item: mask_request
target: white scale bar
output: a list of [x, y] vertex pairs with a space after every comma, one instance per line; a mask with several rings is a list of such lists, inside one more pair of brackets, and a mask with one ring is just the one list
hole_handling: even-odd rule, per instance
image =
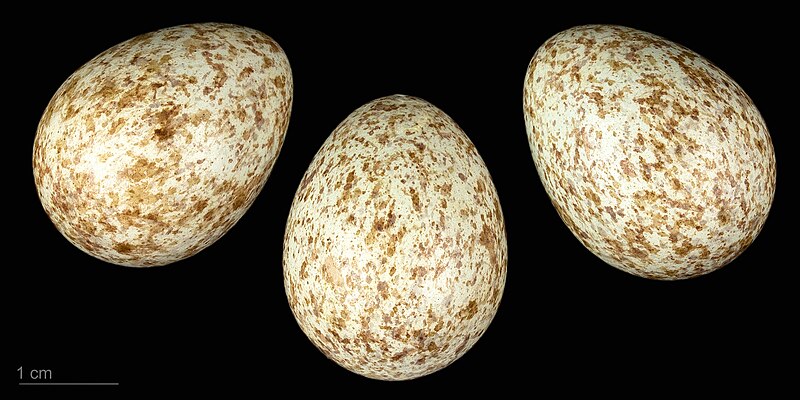
[[117, 386], [120, 384], [117, 382], [20, 382], [19, 385], [30, 386]]

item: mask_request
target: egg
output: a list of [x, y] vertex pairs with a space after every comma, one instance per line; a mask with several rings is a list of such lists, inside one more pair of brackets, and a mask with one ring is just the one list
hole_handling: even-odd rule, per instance
[[301, 329], [326, 356], [348, 370], [367, 377], [384, 380], [404, 380], [419, 377], [444, 368], [467, 352], [484, 333], [498, 309], [506, 278], [507, 251], [505, 225], [497, 193], [489, 173], [472, 142], [452, 119], [430, 103], [415, 97], [396, 95], [375, 100], [354, 111], [332, 132], [314, 158], [297, 190], [287, 223], [284, 245], [284, 284], [290, 307]]
[[292, 101], [292, 74], [286, 55], [275, 41], [261, 32], [245, 27], [214, 22], [172, 27], [138, 36], [108, 49], [78, 69], [59, 88], [47, 106], [37, 129], [33, 152], [33, 172], [40, 201], [56, 228], [75, 246], [98, 259], [119, 265], [142, 267], [164, 265], [190, 257], [218, 240], [243, 216], [265, 184], [281, 148], [289, 120]]
[[560, 217], [583, 245], [605, 262], [625, 272], [646, 278], [672, 280], [696, 277], [718, 269], [732, 261], [751, 244], [764, 225], [774, 197], [776, 177], [775, 154], [764, 119], [742, 88], [714, 64], [689, 49], [652, 34], [621, 26], [592, 25], [570, 28], [548, 39], [536, 52], [529, 65], [524, 83], [524, 112], [529, 144], [538, 174]]

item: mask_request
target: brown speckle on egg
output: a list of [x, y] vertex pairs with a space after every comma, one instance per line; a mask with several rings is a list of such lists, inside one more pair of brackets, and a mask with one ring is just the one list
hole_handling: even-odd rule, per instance
[[215, 242], [242, 217], [264, 185], [281, 148], [288, 124], [292, 100], [292, 75], [286, 55], [272, 39], [259, 31], [235, 25], [207, 23], [178, 26], [138, 36], [104, 51], [72, 74], [57, 91], [42, 116], [34, 142], [33, 163], [35, 183], [44, 209], [60, 232], [78, 248], [106, 262], [129, 266], [159, 266], [189, 257]]
[[572, 28], [553, 36], [540, 47], [529, 64], [524, 87], [524, 111], [530, 147], [541, 180], [562, 220], [585, 246], [604, 261], [624, 271], [647, 278], [669, 280], [689, 278], [712, 272], [733, 260], [757, 237], [767, 217], [775, 191], [775, 155], [764, 119], [741, 87], [711, 62], [684, 47], [651, 34], [620, 26], [591, 25]]
[[332, 133], [312, 161], [298, 189], [288, 218], [284, 246], [284, 283], [290, 306], [302, 330], [325, 355], [349, 370], [368, 377], [386, 380], [412, 379], [444, 368], [468, 351], [487, 329], [498, 307], [504, 288], [507, 258], [505, 226], [497, 194], [489, 173], [472, 143], [452, 119], [431, 104], [414, 97], [397, 95], [374, 100], [352, 113]]

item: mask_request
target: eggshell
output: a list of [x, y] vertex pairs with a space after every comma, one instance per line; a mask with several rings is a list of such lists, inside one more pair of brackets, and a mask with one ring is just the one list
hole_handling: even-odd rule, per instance
[[36, 186], [42, 205], [56, 227], [69, 241], [88, 254], [113, 264], [144, 267], [166, 264], [192, 256], [220, 238], [243, 216], [263, 187], [282, 146], [289, 119], [292, 100], [292, 76], [287, 57], [275, 41], [259, 31], [235, 25], [206, 23], [173, 27], [141, 35], [108, 49], [81, 67], [64, 82], [49, 103], [40, 122], [34, 143], [33, 168]]
[[572, 28], [553, 36], [540, 47], [529, 64], [524, 86], [524, 111], [530, 147], [539, 176], [559, 215], [578, 239], [602, 260], [626, 272], [648, 278], [670, 280], [694, 277], [714, 271], [732, 261], [754, 240], [766, 220], [775, 192], [775, 158], [771, 140], [762, 116], [740, 86], [716, 66], [693, 51], [655, 35], [620, 26], [591, 25]]
[[428, 102], [412, 97], [397, 95], [374, 100], [352, 113], [331, 134], [313, 160], [298, 189], [288, 218], [284, 247], [284, 283], [290, 306], [302, 330], [326, 356], [353, 372], [376, 379], [391, 380], [409, 379], [432, 373], [452, 363], [472, 347], [488, 327], [497, 310], [505, 284], [507, 257], [505, 226], [497, 194], [488, 171], [473, 144], [452, 119]]

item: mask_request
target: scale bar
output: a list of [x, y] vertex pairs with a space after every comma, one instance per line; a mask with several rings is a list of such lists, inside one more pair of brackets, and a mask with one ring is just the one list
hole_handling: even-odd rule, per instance
[[20, 382], [19, 385], [22, 386], [117, 386], [120, 384], [117, 382]]

